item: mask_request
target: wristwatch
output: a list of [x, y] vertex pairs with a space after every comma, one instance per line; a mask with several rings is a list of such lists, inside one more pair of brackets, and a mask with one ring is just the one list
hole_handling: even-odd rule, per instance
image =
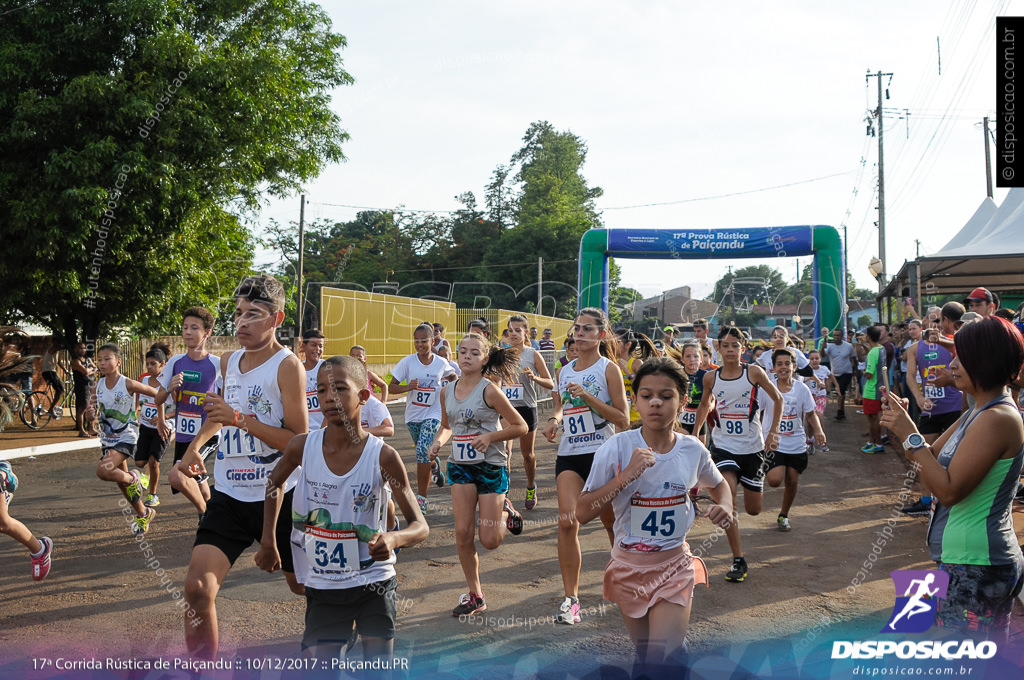
[[927, 445], [925, 438], [920, 434], [915, 432], [910, 435], [907, 439], [903, 441], [903, 448], [907, 451], [915, 450], [923, 447]]

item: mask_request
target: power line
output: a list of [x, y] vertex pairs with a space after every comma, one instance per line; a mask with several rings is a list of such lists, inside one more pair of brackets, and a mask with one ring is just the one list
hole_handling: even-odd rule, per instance
[[756, 189], [728, 193], [694, 198], [682, 199], [674, 201], [600, 208], [603, 210], [621, 210], [659, 206], [676, 205], [685, 203], [739, 196], [795, 186], [803, 184], [812, 183], [850, 174], [857, 170], [851, 170], [824, 176]]
[[[487, 268], [508, 267], [520, 267], [526, 265], [535, 265], [537, 261], [524, 262], [497, 264], [468, 266], [462, 267], [443, 267], [445, 268], [426, 266], [418, 269], [400, 270], [392, 270], [392, 273], [421, 273], [429, 271], [446, 271], [476, 269], [481, 266], [486, 266]], [[578, 258], [564, 260], [545, 260], [544, 265], [554, 264], [578, 262]]]

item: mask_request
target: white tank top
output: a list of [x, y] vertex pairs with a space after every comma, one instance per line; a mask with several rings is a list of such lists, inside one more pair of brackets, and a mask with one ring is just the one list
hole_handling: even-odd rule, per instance
[[292, 527], [291, 541], [297, 579], [306, 585], [324, 589], [341, 589], [359, 587], [389, 579], [395, 575], [395, 554], [386, 561], [375, 561], [369, 556], [368, 541], [376, 534], [386, 532], [387, 504], [392, 492], [383, 479], [379, 456], [384, 441], [370, 434], [356, 465], [344, 476], [335, 475], [328, 467], [323, 454], [323, 440], [326, 428], [309, 432], [306, 438], [298, 481], [292, 504]]
[[[157, 424], [158, 408], [155, 402], [155, 398], [144, 395], [139, 395], [139, 420], [140, 424], [153, 429], [157, 429]], [[139, 381], [149, 386], [159, 388], [161, 384], [159, 378], [154, 376], [150, 376]], [[169, 394], [164, 403], [165, 416], [173, 412], [173, 396]], [[175, 430], [175, 424], [173, 419], [164, 420], [172, 432]]]
[[323, 423], [323, 417], [317, 393], [317, 375], [324, 361], [322, 359], [317, 362], [314, 368], [306, 371], [306, 401], [309, 418], [309, 430], [312, 431], [321, 428]]
[[456, 388], [460, 381], [451, 382], [445, 389], [444, 398], [448, 422], [452, 430], [450, 461], [463, 465], [474, 464], [484, 462], [501, 467], [507, 466], [508, 461], [503, 442], [492, 442], [486, 451], [478, 451], [471, 446], [471, 442], [479, 435], [497, 430], [499, 413], [485, 403], [484, 394], [486, 387], [492, 383], [486, 379], [481, 379], [479, 383], [465, 399], [460, 401], [456, 396]]
[[[607, 404], [611, 402], [606, 376], [606, 370], [611, 361], [601, 355], [596, 362], [588, 368], [580, 371], [576, 371], [577, 359], [562, 367], [559, 376], [558, 391], [561, 397], [563, 413], [563, 433], [559, 445], [557, 455], [577, 455], [595, 452], [605, 441], [615, 434], [615, 427], [590, 408], [583, 399], [573, 399], [566, 390], [570, 383], [579, 384], [588, 392]], [[614, 369], [619, 372], [617, 365]]]
[[113, 388], [106, 388], [106, 377], [99, 377], [96, 390], [97, 404], [97, 412], [100, 422], [102, 447], [109, 448], [119, 444], [134, 445], [138, 439], [138, 426], [136, 420], [134, 398], [128, 391], [125, 376], [121, 375]]
[[[503, 387], [506, 396], [513, 406], [532, 408], [537, 407], [537, 387], [535, 382], [527, 376], [525, 372], [521, 370], [515, 383], [506, 383]], [[536, 359], [538, 355], [531, 347], [524, 347], [520, 359], [520, 369], [528, 368], [536, 374]]]
[[715, 371], [715, 380], [712, 393], [716, 400], [716, 411], [718, 422], [711, 432], [715, 447], [736, 455], [757, 453], [764, 449], [764, 439], [758, 418], [759, 406], [757, 402], [758, 389], [750, 381], [747, 365], [743, 365], [743, 371], [738, 378], [730, 380], [723, 379], [720, 368]]
[[[238, 427], [224, 426], [220, 433], [216, 463], [214, 469], [216, 489], [242, 502], [264, 502], [267, 478], [283, 454]], [[278, 383], [278, 370], [282, 361], [292, 353], [283, 347], [267, 361], [243, 374], [238, 366], [245, 351], [235, 351], [224, 369], [224, 398], [229, 406], [249, 418], [253, 418], [264, 424], [279, 428], [284, 426], [282, 397]], [[294, 488], [298, 475], [298, 470], [286, 481], [284, 492]]]

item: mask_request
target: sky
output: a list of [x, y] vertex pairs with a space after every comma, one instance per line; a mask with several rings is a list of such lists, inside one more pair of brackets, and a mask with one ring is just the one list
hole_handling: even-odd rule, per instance
[[[846, 225], [849, 268], [861, 287], [876, 287], [866, 267], [878, 253], [877, 210], [878, 138], [866, 135], [866, 117], [877, 105], [877, 83], [865, 73], [885, 72], [884, 155], [887, 268], [891, 277], [905, 260], [939, 251], [967, 221], [986, 196], [982, 117], [995, 114], [995, 17], [1024, 14], [1024, 0], [807, 2], [617, 2], [608, 0], [487, 2], [434, 1], [322, 2], [348, 46], [341, 55], [356, 84], [335, 90], [333, 104], [351, 138], [343, 148], [348, 161], [330, 167], [306, 187], [306, 219], [351, 220], [362, 207], [449, 211], [460, 207], [453, 197], [470, 189], [483, 204], [483, 189], [496, 165], [509, 162], [530, 123], [543, 119], [586, 140], [588, 154], [582, 175], [605, 193], [596, 203], [607, 228], [725, 228], [813, 224]], [[755, 260], [620, 260], [622, 283], [648, 295], [689, 284], [697, 297], [708, 295], [726, 268], [760, 263]], [[259, 220], [298, 221], [298, 196], [268, 204]], [[771, 261], [791, 283], [810, 258]], [[576, 248], [562, 253], [537, 253], [547, 260], [578, 257]], [[260, 251], [257, 262], [276, 259], [273, 253]], [[1007, 191], [995, 189], [997, 204]]]

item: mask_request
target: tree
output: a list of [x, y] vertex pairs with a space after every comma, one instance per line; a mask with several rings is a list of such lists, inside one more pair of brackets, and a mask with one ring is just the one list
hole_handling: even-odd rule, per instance
[[198, 4], [175, 0], [113, 0], [103, 3], [49, 0], [8, 13], [0, 24], [0, 189], [0, 222], [6, 254], [0, 262], [0, 306], [14, 320], [35, 321], [76, 340], [80, 331], [89, 340], [120, 326], [140, 333], [176, 328], [181, 309], [192, 304], [215, 305], [250, 267], [255, 243], [245, 224], [246, 217], [268, 197], [288, 195], [330, 163], [343, 160], [341, 145], [347, 138], [329, 104], [329, 90], [352, 81], [336, 52], [346, 44], [319, 7], [296, 0], [265, 0], [257, 4], [218, 0]]
[[779, 271], [767, 265], [760, 264], [744, 267], [725, 274], [715, 284], [714, 292], [707, 299], [727, 306], [735, 299], [736, 307], [758, 304], [776, 304], [780, 296], [788, 287]]
[[[569, 308], [575, 292], [579, 243], [584, 232], [602, 224], [594, 202], [603, 194], [603, 189], [589, 186], [581, 171], [586, 159], [587, 149], [585, 142], [570, 131], [559, 132], [547, 121], [532, 123], [523, 137], [523, 147], [511, 157], [512, 168], [518, 168], [513, 178], [521, 188], [513, 203], [515, 226], [501, 232], [501, 238], [492, 244], [483, 262], [490, 267], [513, 264], [523, 265], [502, 267], [499, 281], [508, 286], [495, 302], [507, 306], [515, 304], [516, 295], [537, 281], [536, 262], [539, 254], [545, 257], [543, 276], [545, 297], [550, 294], [557, 300], [556, 314], [572, 314], [575, 310]], [[525, 291], [524, 298], [537, 297]]]
[[863, 314], [857, 318], [857, 328], [864, 328], [872, 324], [872, 319], [868, 314]]

